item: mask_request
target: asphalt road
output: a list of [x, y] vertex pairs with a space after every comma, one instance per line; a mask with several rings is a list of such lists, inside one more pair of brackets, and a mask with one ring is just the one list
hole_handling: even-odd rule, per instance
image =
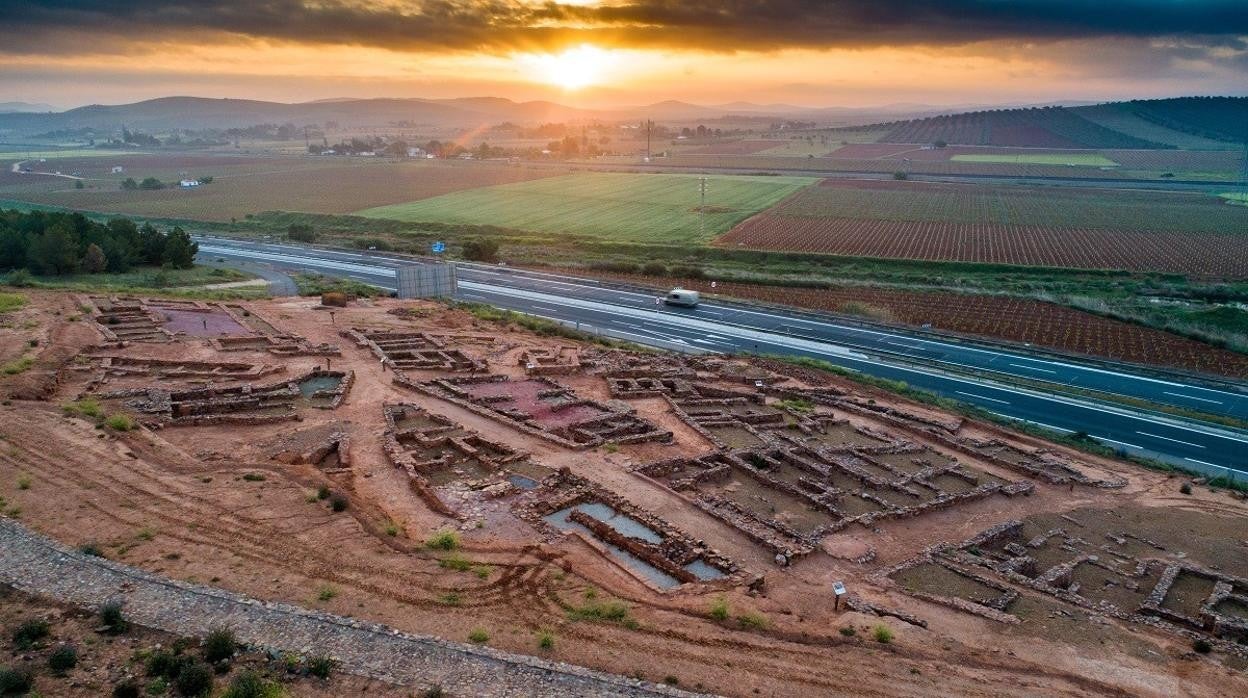
[[[741, 351], [810, 356], [879, 377], [900, 381], [1011, 417], [1065, 432], [1082, 431], [1110, 446], [1218, 474], [1233, 471], [1248, 478], [1248, 434], [1151, 413], [953, 374], [953, 370], [988, 370], [1036, 381], [1057, 382], [1248, 419], [1248, 395], [1235, 385], [1200, 385], [1196, 381], [1147, 375], [1122, 367], [1108, 368], [1050, 356], [970, 345], [873, 326], [844, 323], [802, 312], [708, 302], [692, 310], [655, 305], [655, 295], [588, 280], [477, 265], [459, 267], [460, 299], [487, 303], [571, 324], [585, 331], [676, 350], [728, 352]], [[267, 263], [280, 270], [306, 270], [346, 277], [394, 290], [394, 268], [410, 262], [376, 253], [338, 251], [200, 237], [201, 257]]]

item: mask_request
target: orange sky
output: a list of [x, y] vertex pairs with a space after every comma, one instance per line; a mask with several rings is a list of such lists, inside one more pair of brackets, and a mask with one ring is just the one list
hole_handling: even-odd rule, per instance
[[[1013, 29], [995, 15], [962, 22], [955, 6], [917, 28], [878, 13], [930, 3], [846, 2], [647, 0], [542, 4], [518, 0], [484, 3], [268, 0], [190, 4], [135, 0], [58, 3], [100, 10], [95, 23], [32, 3], [0, 3], [0, 101], [46, 102], [58, 107], [131, 101], [175, 94], [295, 101], [340, 97], [446, 97], [490, 95], [519, 99], [549, 99], [580, 106], [623, 106], [675, 99], [707, 104], [741, 101], [819, 106], [873, 106], [898, 103], [951, 104], [1031, 103], [1200, 94], [1244, 94], [1248, 89], [1248, 39], [1236, 35], [1150, 32], [1130, 24], [1102, 29], [1076, 0], [1057, 0], [1073, 15], [1071, 21], [1029, 30], [1024, 16]], [[810, 18], [772, 19], [769, 9], [810, 13]], [[844, 8], [842, 16], [819, 14], [828, 4]], [[286, 25], [274, 30], [270, 16], [285, 17]], [[23, 4], [38, 8], [5, 17]], [[858, 35], [841, 27], [856, 23], [863, 28]]]

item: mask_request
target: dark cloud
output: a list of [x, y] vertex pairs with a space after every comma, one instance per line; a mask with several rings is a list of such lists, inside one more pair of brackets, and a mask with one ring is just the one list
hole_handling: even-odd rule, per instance
[[603, 45], [730, 50], [769, 50], [798, 47], [848, 47], [963, 44], [990, 41], [1042, 41], [1101, 38], [1198, 37], [1233, 43], [1248, 34], [1248, 11], [1243, 0], [895, 0], [618, 0], [587, 6], [505, 0], [485, 0], [366, 3], [347, 0], [190, 0], [0, 0], [0, 51], [38, 53], [79, 53], [114, 42], [137, 43], [226, 35], [252, 39], [367, 46], [412, 50], [475, 50], [548, 49], [583, 41]]

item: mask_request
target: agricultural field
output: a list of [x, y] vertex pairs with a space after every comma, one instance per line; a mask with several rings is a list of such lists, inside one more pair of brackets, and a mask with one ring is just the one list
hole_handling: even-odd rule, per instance
[[1072, 110], [1084, 118], [1116, 131], [1157, 143], [1169, 145], [1179, 148], [1198, 150], [1221, 150], [1229, 145], [1225, 142], [1175, 130], [1142, 118], [1132, 111], [1130, 104], [1117, 103], [1077, 107]]
[[415, 202], [365, 209], [356, 215], [409, 222], [486, 225], [545, 233], [560, 233], [622, 241], [675, 244], [708, 242], [744, 219], [768, 207], [817, 180], [801, 177], [710, 176], [706, 200], [705, 233], [700, 232], [698, 176], [603, 173], [595, 172], [560, 176], [527, 182], [474, 189]]
[[1248, 204], [1248, 193], [1240, 192], [1242, 193], [1224, 193], [1219, 196], [1233, 203], [1242, 204]]
[[1248, 211], [1211, 196], [1173, 193], [981, 187], [894, 182], [851, 182], [827, 180], [798, 194], [777, 207], [742, 224], [717, 241], [725, 246], [871, 257], [1083, 268], [1105, 268], [1185, 273], [1196, 277], [1248, 278], [1248, 248], [1235, 235], [1248, 229]]
[[0, 145], [0, 162], [36, 159], [87, 158], [102, 158], [137, 155], [144, 155], [144, 152], [127, 150], [87, 149], [64, 149], [42, 150], [34, 148], [27, 150], [5, 145]]
[[728, 141], [706, 145], [689, 147], [684, 152], [699, 154], [726, 154], [747, 155], [770, 150], [782, 146], [785, 142], [773, 140], [741, 139], [743, 140]]
[[1069, 166], [1116, 167], [1120, 164], [1099, 154], [1078, 153], [1062, 154], [961, 154], [953, 155], [950, 159], [956, 162], [1000, 163], [1031, 164]]
[[[157, 217], [225, 221], [271, 210], [342, 214], [364, 207], [411, 201], [465, 189], [560, 175], [558, 168], [537, 169], [505, 164], [469, 162], [392, 161], [373, 159], [295, 157], [223, 156], [191, 154], [85, 160], [77, 159], [53, 160], [41, 164], [40, 170], [81, 173], [86, 188], [78, 190], [72, 181], [63, 178], [0, 172], [0, 198], [83, 210]], [[152, 191], [122, 190], [120, 184], [127, 176], [139, 180], [151, 176], [170, 183], [185, 177], [213, 177], [213, 182], [188, 191], [175, 187]], [[126, 168], [122, 174], [111, 174], [114, 164]]]

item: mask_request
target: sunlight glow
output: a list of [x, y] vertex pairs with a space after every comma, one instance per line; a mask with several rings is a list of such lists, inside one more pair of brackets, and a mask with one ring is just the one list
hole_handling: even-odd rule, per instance
[[567, 49], [557, 54], [544, 54], [523, 56], [520, 60], [533, 80], [560, 87], [566, 90], [576, 90], [601, 83], [612, 61], [609, 53], [588, 43], [576, 47]]

